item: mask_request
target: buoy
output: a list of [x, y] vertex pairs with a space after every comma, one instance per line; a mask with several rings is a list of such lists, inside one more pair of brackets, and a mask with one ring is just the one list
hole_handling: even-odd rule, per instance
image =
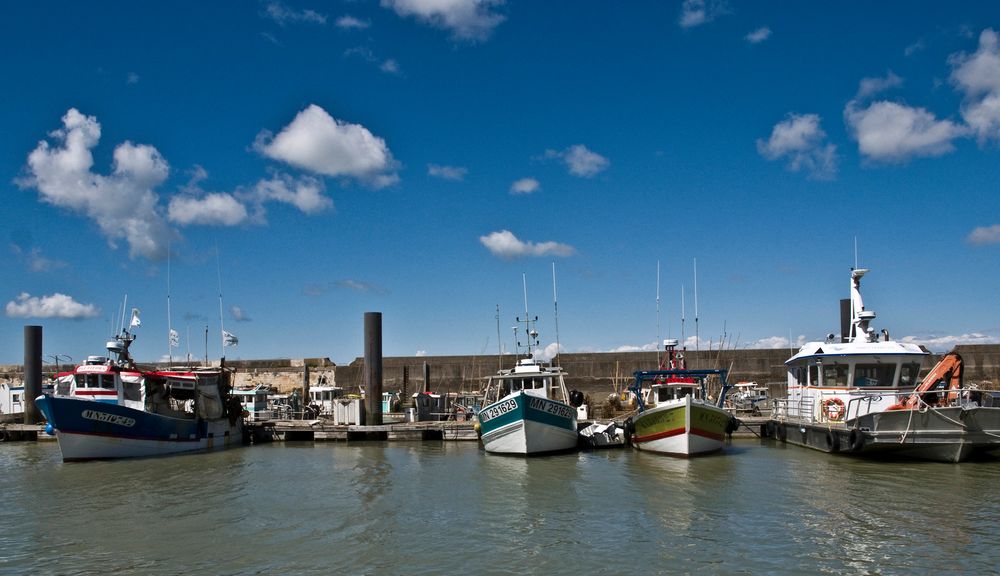
[[54, 436], [56, 432], [54, 428], [51, 423], [46, 423], [45, 429], [45, 433], [51, 436]]

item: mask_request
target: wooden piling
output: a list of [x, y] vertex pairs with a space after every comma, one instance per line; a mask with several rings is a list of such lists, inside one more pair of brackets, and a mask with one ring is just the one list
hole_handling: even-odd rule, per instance
[[383, 382], [382, 373], [382, 314], [378, 312], [366, 312], [364, 316], [365, 362], [365, 376], [364, 380], [366, 397], [365, 424], [372, 426], [382, 426], [382, 386]]
[[24, 327], [24, 417], [23, 424], [32, 425], [41, 421], [41, 415], [35, 403], [35, 399], [42, 394], [42, 356], [43, 330], [42, 326], [35, 326], [29, 325]]

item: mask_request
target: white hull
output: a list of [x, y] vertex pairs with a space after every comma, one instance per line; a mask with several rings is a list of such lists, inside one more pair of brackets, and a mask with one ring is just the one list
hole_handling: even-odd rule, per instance
[[695, 455], [719, 450], [724, 446], [724, 442], [685, 432], [679, 435], [635, 444], [637, 449], [644, 451], [670, 455], [685, 456]]
[[74, 461], [108, 459], [153, 457], [190, 452], [210, 451], [242, 445], [242, 434], [239, 428], [234, 428], [226, 435], [227, 426], [223, 426], [213, 437], [186, 441], [133, 439], [57, 431], [60, 448], [64, 461]]
[[519, 454], [523, 455], [566, 450], [577, 447], [578, 435], [575, 431], [531, 421], [519, 420], [497, 429], [482, 438], [483, 444], [486, 451], [492, 453]]

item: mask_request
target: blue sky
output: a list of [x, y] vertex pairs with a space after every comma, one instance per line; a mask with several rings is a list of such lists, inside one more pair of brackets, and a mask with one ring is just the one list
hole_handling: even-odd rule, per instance
[[557, 278], [560, 346], [567, 352], [655, 349], [657, 339], [657, 262], [660, 267], [659, 338], [679, 337], [683, 291], [686, 338], [694, 349], [696, 258], [699, 346], [780, 347], [839, 331], [837, 300], [847, 297], [856, 244], [867, 306], [879, 313], [874, 326], [940, 351], [957, 343], [1000, 342], [1000, 194], [1000, 7], [991, 2], [541, 2], [446, 0], [287, 2], [34, 2], [7, 5], [0, 23], [1, 184], [5, 230], [0, 267], [0, 364], [22, 361], [24, 324], [43, 325], [45, 355], [100, 354], [124, 299], [142, 311], [135, 356], [148, 361], [167, 356], [168, 319], [181, 338], [172, 354], [203, 356], [220, 357], [220, 276], [226, 329], [240, 339], [227, 358], [327, 357], [343, 363], [363, 354], [363, 313], [382, 311], [386, 356], [494, 353], [498, 350], [496, 307], [500, 306], [500, 346], [512, 350], [514, 317], [524, 315], [523, 276], [543, 345], [554, 351], [553, 262]]

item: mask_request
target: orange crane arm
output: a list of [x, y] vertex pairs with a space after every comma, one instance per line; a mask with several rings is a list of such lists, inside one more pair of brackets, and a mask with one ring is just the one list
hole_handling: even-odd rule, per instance
[[948, 400], [958, 399], [958, 390], [962, 389], [963, 377], [963, 359], [958, 353], [950, 352], [943, 357], [929, 372], [915, 389], [912, 394], [889, 408], [889, 410], [912, 409], [918, 407], [921, 395], [935, 388], [943, 381], [947, 383]]

